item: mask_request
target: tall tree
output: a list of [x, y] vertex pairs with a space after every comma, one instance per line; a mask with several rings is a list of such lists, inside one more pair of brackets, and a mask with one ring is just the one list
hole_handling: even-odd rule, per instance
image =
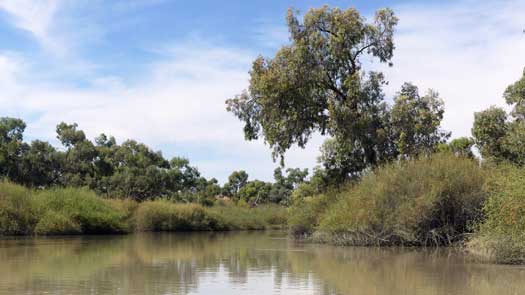
[[244, 132], [246, 139], [253, 140], [262, 136], [272, 149], [274, 157], [280, 156], [282, 161], [285, 151], [295, 144], [304, 147], [313, 132], [327, 133], [352, 144], [353, 148], [361, 150], [365, 161], [374, 164], [382, 156], [378, 154], [377, 141], [381, 141], [382, 127], [381, 113], [384, 108], [381, 86], [385, 83], [382, 74], [364, 71], [361, 60], [364, 56], [372, 57], [382, 63], [390, 63], [394, 51], [393, 34], [398, 20], [390, 9], [379, 10], [370, 24], [354, 9], [344, 9], [324, 7], [307, 11], [302, 22], [298, 20], [296, 11], [289, 9], [287, 19], [291, 43], [281, 48], [273, 58], [258, 57], [253, 63], [249, 90], [227, 101], [227, 109], [245, 123]]

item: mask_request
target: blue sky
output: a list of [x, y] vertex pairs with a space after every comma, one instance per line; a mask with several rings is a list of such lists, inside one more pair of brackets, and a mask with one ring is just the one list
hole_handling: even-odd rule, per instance
[[[118, 141], [134, 138], [162, 151], [167, 158], [176, 155], [188, 157], [206, 177], [217, 177], [222, 182], [232, 170], [244, 169], [254, 178], [269, 180], [276, 165], [267, 146], [262, 142], [244, 142], [241, 123], [225, 111], [224, 100], [238, 93], [248, 86], [248, 72], [252, 60], [259, 54], [271, 56], [288, 38], [284, 19], [288, 6], [303, 11], [326, 4], [343, 8], [357, 7], [369, 20], [376, 9], [387, 6], [393, 8], [399, 17], [393, 69], [370, 63], [370, 68], [384, 70], [390, 84], [385, 90], [389, 96], [394, 95], [404, 81], [412, 81], [423, 90], [430, 88], [437, 90], [445, 101], [446, 111], [443, 126], [455, 136], [469, 135], [474, 112], [492, 105], [503, 105], [501, 94], [506, 85], [518, 79], [525, 64], [525, 0], [489, 1], [460, 0], [456, 1], [174, 1], [160, 0], [110, 1], [94, 0], [0, 0], [0, 116], [22, 117], [28, 124], [26, 139], [46, 139], [54, 142], [54, 126], [61, 121], [77, 122], [90, 138], [102, 132], [116, 136]], [[311, 168], [316, 165], [316, 157], [322, 138], [316, 135], [305, 150], [294, 148], [287, 155], [287, 166]]]

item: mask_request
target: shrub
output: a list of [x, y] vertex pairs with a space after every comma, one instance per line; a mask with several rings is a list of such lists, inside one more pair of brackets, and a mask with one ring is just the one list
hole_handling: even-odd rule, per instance
[[319, 224], [320, 219], [331, 203], [335, 202], [339, 194], [337, 191], [331, 191], [323, 194], [308, 197], [304, 197], [294, 200], [293, 204], [288, 211], [288, 225], [291, 234], [297, 237], [308, 236], [312, 234]]
[[217, 228], [217, 221], [213, 217], [209, 215], [205, 208], [201, 205], [195, 204], [179, 204], [164, 200], [157, 200], [155, 201], [149, 201], [141, 203], [138, 208], [136, 214], [137, 229], [143, 231], [179, 231], [202, 230], [210, 230]]
[[38, 220], [36, 207], [30, 190], [3, 180], [0, 183], [0, 235], [16, 235], [31, 234]]
[[253, 208], [236, 206], [234, 205], [216, 206], [208, 209], [210, 213], [216, 219], [218, 223], [217, 225], [218, 229], [229, 230], [254, 230], [270, 228], [281, 228], [286, 225], [287, 215], [286, 208], [276, 205], [266, 204]]
[[485, 219], [480, 225], [476, 235], [468, 242], [467, 247], [470, 252], [486, 259], [500, 263], [525, 263], [525, 169], [511, 166], [501, 166], [494, 170], [486, 185], [486, 190], [489, 195], [488, 199], [484, 207]]
[[[78, 224], [82, 233], [89, 234], [112, 233], [122, 233], [130, 230], [126, 220], [126, 213], [122, 210], [116, 208], [108, 201], [99, 197], [93, 192], [86, 189], [68, 188], [60, 188], [58, 189], [45, 190], [36, 194], [35, 199], [38, 204], [38, 209], [43, 217], [39, 222], [38, 228], [40, 233], [60, 233], [56, 230], [63, 226], [67, 233], [74, 233]], [[50, 225], [49, 230], [44, 226]]]
[[41, 217], [34, 230], [34, 233], [40, 235], [54, 235], [77, 234], [81, 234], [82, 230], [81, 226], [70, 217], [65, 215], [62, 213], [54, 211], [47, 211]]
[[[344, 189], [330, 198], [337, 200], [324, 209], [327, 205], [322, 199], [299, 208], [301, 212], [291, 212], [290, 224], [296, 224], [294, 215], [301, 215], [303, 230], [316, 230], [312, 238], [321, 242], [349, 245], [449, 245], [464, 238], [464, 234], [471, 230], [471, 226], [481, 218], [485, 194], [483, 190], [484, 173], [477, 163], [473, 160], [446, 154], [436, 154], [431, 157], [389, 164], [365, 175], [361, 181]], [[320, 211], [322, 216], [316, 218]]]

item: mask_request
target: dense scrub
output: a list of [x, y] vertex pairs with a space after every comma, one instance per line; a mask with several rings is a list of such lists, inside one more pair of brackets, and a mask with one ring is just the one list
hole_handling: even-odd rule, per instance
[[46, 234], [64, 234], [117, 233], [127, 232], [131, 229], [125, 211], [117, 208], [110, 201], [100, 198], [93, 192], [83, 189], [75, 189], [69, 188], [48, 190], [37, 192], [5, 181], [0, 183], [0, 234], [7, 235]]
[[163, 200], [143, 202], [139, 205], [135, 215], [136, 226], [138, 231], [192, 231], [215, 230], [259, 230], [263, 229], [281, 227], [286, 224], [286, 208], [276, 205], [265, 205], [254, 208], [250, 208], [240, 207], [232, 204], [228, 205], [218, 205], [211, 207], [206, 207], [196, 204], [187, 204], [175, 203]]
[[124, 233], [135, 231], [183, 231], [208, 230], [262, 229], [280, 227], [286, 224], [286, 208], [275, 205], [266, 205], [255, 208], [242, 208], [232, 204], [207, 207], [197, 204], [184, 204], [163, 200], [149, 201], [140, 203], [127, 199], [105, 199], [86, 189], [67, 188], [36, 191], [3, 180], [0, 184], [0, 235], [22, 235], [91, 234]]
[[471, 231], [473, 225], [481, 219], [485, 193], [483, 189], [485, 174], [475, 161], [447, 154], [438, 154], [418, 160], [398, 162], [381, 167], [365, 175], [361, 181], [339, 191], [317, 197], [308, 198], [292, 207], [289, 223], [292, 231], [309, 235], [316, 241], [345, 245], [450, 245], [457, 241], [463, 240], [465, 234]]
[[503, 166], [493, 171], [493, 175], [487, 183], [486, 188], [489, 194], [488, 199], [484, 207], [485, 221], [479, 225], [479, 229], [474, 238], [468, 242], [467, 247], [470, 252], [489, 260], [501, 263], [525, 263], [525, 169], [512, 166]]

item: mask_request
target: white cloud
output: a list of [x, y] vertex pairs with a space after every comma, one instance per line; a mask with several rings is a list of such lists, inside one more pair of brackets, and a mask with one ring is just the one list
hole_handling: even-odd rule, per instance
[[[133, 138], [156, 147], [171, 145], [191, 145], [203, 150], [212, 150], [220, 159], [210, 159], [205, 155], [188, 153], [189, 158], [209, 177], [215, 176], [223, 181], [232, 170], [246, 169], [252, 177], [271, 179], [274, 166], [269, 149], [260, 142], [245, 142], [242, 132], [242, 124], [232, 115], [225, 110], [225, 99], [232, 97], [248, 85], [248, 69], [255, 55], [243, 50], [212, 46], [208, 44], [191, 42], [166, 49], [162, 62], [155, 62], [138, 82], [131, 84], [124, 83], [117, 77], [102, 77], [94, 81], [88, 89], [70, 87], [59, 84], [29, 82], [11, 75], [1, 80], [20, 90], [11, 96], [3, 95], [4, 106], [9, 109], [18, 109], [20, 114], [40, 113], [39, 117], [29, 121], [27, 133], [32, 138], [45, 138], [51, 141], [54, 137], [54, 128], [59, 121], [76, 122], [92, 138], [102, 132], [114, 135], [120, 140]], [[302, 151], [291, 152], [290, 162], [302, 167], [314, 166], [317, 148], [313, 143], [306, 152]]]
[[444, 4], [400, 6], [396, 10], [400, 20], [398, 31], [396, 35], [396, 50], [394, 56], [394, 67], [383, 70], [390, 83], [387, 93], [392, 94], [399, 90], [404, 81], [412, 81], [423, 90], [430, 88], [437, 90], [445, 101], [445, 116], [443, 124], [444, 128], [453, 132], [453, 137], [469, 136], [473, 120], [473, 113], [494, 105], [504, 105], [502, 94], [505, 87], [519, 78], [525, 65], [525, 34], [522, 33], [525, 28], [525, 1], [463, 1]]

